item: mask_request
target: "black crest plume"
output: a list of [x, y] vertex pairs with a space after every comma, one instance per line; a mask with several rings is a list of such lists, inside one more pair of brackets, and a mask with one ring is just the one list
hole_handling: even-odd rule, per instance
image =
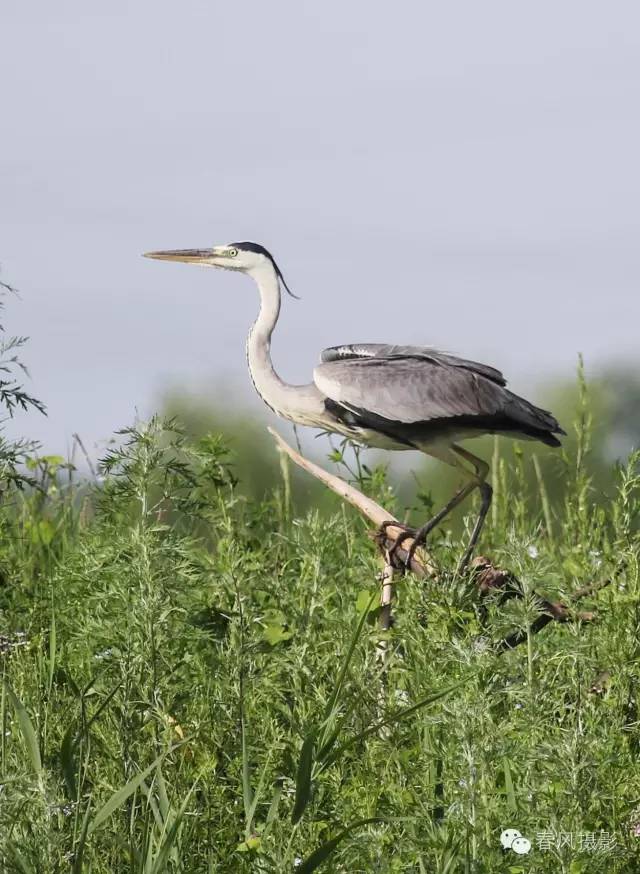
[[263, 246], [257, 243], [249, 241], [245, 241], [243, 242], [235, 242], [231, 245], [240, 250], [245, 250], [264, 255], [270, 260], [275, 270], [279, 280], [282, 284], [289, 295], [297, 300], [301, 299], [290, 290], [278, 265], [271, 253]]

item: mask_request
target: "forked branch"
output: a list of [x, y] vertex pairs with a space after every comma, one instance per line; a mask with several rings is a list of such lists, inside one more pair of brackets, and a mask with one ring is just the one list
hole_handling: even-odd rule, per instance
[[[412, 538], [407, 538], [401, 547], [394, 551], [393, 562], [389, 559], [389, 552], [399, 534], [404, 530], [396, 518], [373, 500], [339, 477], [329, 473], [297, 452], [274, 429], [268, 428], [280, 451], [284, 452], [294, 463], [309, 473], [357, 509], [377, 526], [377, 530], [371, 535], [380, 549], [384, 563], [381, 620], [381, 628], [386, 631], [391, 625], [391, 604], [393, 596], [392, 570], [398, 572], [404, 569], [403, 563], [413, 542]], [[507, 571], [497, 568], [485, 557], [479, 556], [470, 564], [480, 597], [484, 599], [496, 593], [501, 604], [512, 598], [520, 598], [523, 594], [521, 584], [514, 575]], [[595, 594], [611, 581], [606, 580], [583, 587], [572, 594], [569, 604], [553, 602], [537, 595], [541, 611], [530, 627], [531, 633], [537, 633], [550, 622], [567, 622], [573, 618], [586, 623], [594, 619], [594, 613], [573, 609], [582, 598]], [[410, 569], [417, 577], [437, 579], [438, 571], [430, 555], [423, 547], [419, 547], [411, 560]], [[502, 653], [525, 642], [528, 634], [524, 631], [516, 631], [495, 643], [496, 650]], [[384, 522], [392, 522], [383, 529]]]
[[[397, 519], [388, 511], [354, 487], [337, 476], [328, 472], [313, 462], [303, 457], [295, 450], [273, 429], [269, 427], [269, 431], [274, 438], [279, 449], [291, 458], [294, 463], [314, 476], [330, 489], [357, 509], [380, 529], [384, 522], [398, 523], [387, 526], [385, 532], [377, 531], [373, 536], [384, 557], [400, 533], [404, 530]], [[438, 572], [429, 554], [420, 546], [412, 559], [410, 568], [417, 576], [435, 578]], [[407, 552], [413, 541], [410, 537], [403, 542], [403, 548], [396, 549], [396, 555], [400, 563], [406, 559]]]

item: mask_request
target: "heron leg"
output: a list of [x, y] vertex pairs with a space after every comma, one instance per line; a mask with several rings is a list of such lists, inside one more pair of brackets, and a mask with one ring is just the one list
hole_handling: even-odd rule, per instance
[[465, 471], [472, 478], [457, 491], [448, 503], [431, 519], [418, 530], [408, 551], [406, 562], [408, 567], [417, 547], [422, 544], [433, 529], [440, 522], [471, 493], [478, 487], [481, 494], [481, 508], [474, 527], [471, 537], [459, 566], [459, 570], [463, 570], [469, 560], [480, 534], [491, 503], [492, 493], [491, 486], [485, 482], [489, 469], [488, 464], [484, 461], [456, 444], [452, 444], [450, 448], [458, 457], [470, 463], [475, 471], [472, 475], [468, 469], [448, 453], [435, 456], [448, 463]]
[[458, 573], [466, 568], [482, 530], [492, 500], [493, 490], [490, 484], [485, 481], [489, 471], [489, 466], [486, 462], [459, 446], [453, 446], [453, 451], [474, 466], [476, 477], [476, 485], [481, 495], [481, 506], [469, 542], [458, 567]]
[[405, 563], [408, 567], [417, 548], [426, 541], [426, 539], [433, 529], [459, 504], [478, 486], [474, 480], [465, 484], [437, 514], [429, 520], [415, 532], [414, 540], [409, 549]]
[[466, 550], [459, 564], [458, 571], [460, 572], [465, 569], [470, 559], [484, 524], [484, 522], [492, 501], [493, 490], [490, 484], [483, 481], [478, 487], [481, 497], [481, 507], [470, 539]]

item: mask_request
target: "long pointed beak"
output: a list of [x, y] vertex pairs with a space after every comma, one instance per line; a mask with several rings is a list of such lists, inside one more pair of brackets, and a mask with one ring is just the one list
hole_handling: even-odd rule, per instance
[[144, 253], [144, 257], [160, 260], [176, 261], [180, 262], [201, 264], [204, 263], [209, 263], [211, 258], [215, 256], [215, 249], [186, 249], [184, 250], [175, 250], [157, 251]]

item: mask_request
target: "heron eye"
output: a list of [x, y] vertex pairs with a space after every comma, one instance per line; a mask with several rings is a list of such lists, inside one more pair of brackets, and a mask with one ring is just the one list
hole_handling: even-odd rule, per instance
[[228, 251], [228, 255], [231, 257], [236, 257], [238, 253], [238, 250], [235, 248], [230, 248]]

